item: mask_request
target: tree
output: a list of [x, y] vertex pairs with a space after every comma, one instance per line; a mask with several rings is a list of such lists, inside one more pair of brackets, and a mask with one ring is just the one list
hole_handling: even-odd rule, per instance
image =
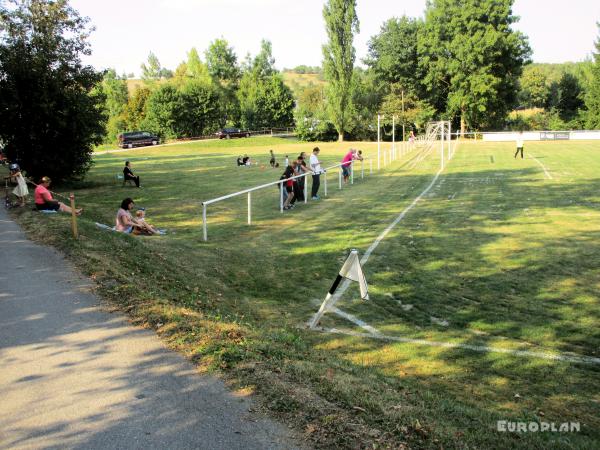
[[64, 0], [19, 0], [10, 9], [0, 6], [0, 137], [6, 144], [6, 151], [10, 159], [19, 162], [28, 175], [38, 178], [43, 175], [47, 175], [58, 181], [84, 175], [92, 163], [91, 154], [93, 146], [102, 142], [105, 117], [103, 111], [104, 99], [101, 93], [92, 89], [102, 80], [102, 74], [81, 62], [81, 55], [90, 54], [88, 39], [90, 31], [87, 18], [83, 18]]
[[146, 83], [151, 84], [158, 80], [160, 80], [163, 74], [163, 69], [158, 58], [154, 53], [150, 52], [148, 59], [148, 66], [144, 62], [141, 66], [142, 72], [142, 78]]
[[390, 19], [383, 24], [379, 34], [371, 38], [368, 44], [368, 55], [364, 62], [374, 71], [379, 81], [389, 84], [398, 84], [413, 92], [420, 92], [420, 77], [417, 70], [418, 64], [418, 49], [417, 45], [419, 30], [422, 25], [422, 21], [404, 16], [399, 19], [395, 18]]
[[573, 75], [566, 73], [561, 78], [557, 86], [558, 96], [558, 101], [556, 106], [560, 117], [563, 121], [571, 121], [578, 113], [579, 109], [584, 106], [583, 97], [583, 91], [576, 77]]
[[[585, 97], [585, 104], [587, 109], [586, 118], [586, 127], [590, 129], [600, 129], [600, 33], [595, 43], [596, 52], [594, 54], [594, 65], [592, 71], [593, 76]], [[600, 21], [597, 25], [600, 32]]]
[[211, 83], [206, 83], [199, 80], [190, 80], [181, 90], [181, 108], [178, 112], [179, 121], [177, 126], [178, 130], [178, 137], [197, 137], [213, 133], [223, 126], [222, 119], [221, 105], [217, 88]]
[[251, 70], [254, 74], [255, 77], [264, 79], [278, 72], [277, 71], [274, 66], [275, 61], [272, 55], [272, 45], [270, 41], [262, 39], [261, 44], [261, 49], [257, 55], [252, 61]]
[[236, 85], [240, 77], [240, 70], [237, 64], [237, 57], [233, 49], [224, 38], [212, 41], [205, 53], [206, 63], [211, 77], [223, 84]]
[[541, 108], [545, 106], [550, 92], [547, 78], [543, 71], [536, 67], [534, 67], [529, 70], [525, 70], [520, 80], [521, 91], [520, 96], [523, 105], [530, 107], [536, 107]]
[[293, 122], [294, 99], [291, 91], [284, 82], [280, 74], [276, 73], [264, 78], [257, 78], [255, 73], [247, 72], [242, 77], [237, 95], [240, 103], [240, 119], [242, 128], [253, 129], [290, 126]]
[[146, 103], [145, 113], [145, 117], [141, 123], [144, 128], [157, 134], [164, 139], [175, 138], [180, 135], [181, 117], [183, 98], [180, 92], [172, 84], [162, 84], [150, 93]]
[[149, 88], [142, 86], [135, 90], [133, 94], [129, 99], [123, 113], [125, 128], [130, 131], [138, 130], [140, 127], [146, 116], [146, 104], [151, 92]]
[[328, 110], [332, 122], [336, 127], [339, 141], [343, 141], [349, 119], [352, 114], [352, 95], [353, 71], [355, 59], [355, 50], [353, 46], [354, 34], [359, 32], [359, 23], [356, 13], [356, 0], [328, 0], [323, 9], [323, 13], [329, 43], [323, 46], [323, 66], [325, 77], [328, 82], [327, 93]]
[[450, 117], [460, 117], [462, 134], [469, 127], [477, 128], [496, 127], [502, 124], [508, 112], [516, 104], [517, 83], [524, 64], [528, 62], [531, 51], [526, 38], [522, 33], [514, 31], [511, 26], [517, 19], [512, 13], [513, 0], [428, 0], [425, 15], [425, 25], [419, 41], [419, 65], [425, 75], [423, 81], [430, 103]]
[[202, 62], [196, 49], [197, 48], [192, 48], [188, 53], [188, 59], [186, 64], [187, 70], [187, 75], [192, 79], [201, 81], [205, 83], [211, 83], [212, 81], [209, 71], [206, 65]]
[[108, 119], [106, 127], [106, 142], [114, 142], [119, 132], [124, 130], [125, 126], [124, 112], [128, 102], [128, 91], [126, 81], [124, 77], [119, 77], [114, 69], [110, 69], [105, 72], [99, 88], [106, 99], [104, 107]]

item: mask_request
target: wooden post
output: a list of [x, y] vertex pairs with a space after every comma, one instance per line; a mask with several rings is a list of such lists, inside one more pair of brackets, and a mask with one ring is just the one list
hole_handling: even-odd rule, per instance
[[78, 235], [77, 218], [75, 206], [75, 198], [73, 193], [70, 193], [69, 197], [70, 199], [71, 215], [72, 229], [73, 235], [75, 239], [78, 239]]

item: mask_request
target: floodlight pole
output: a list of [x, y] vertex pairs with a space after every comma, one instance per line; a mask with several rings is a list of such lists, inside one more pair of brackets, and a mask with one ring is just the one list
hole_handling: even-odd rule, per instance
[[450, 160], [453, 156], [452, 148], [452, 144], [451, 135], [452, 137], [451, 128], [451, 122], [448, 122], [448, 128], [449, 146], [449, 150]]

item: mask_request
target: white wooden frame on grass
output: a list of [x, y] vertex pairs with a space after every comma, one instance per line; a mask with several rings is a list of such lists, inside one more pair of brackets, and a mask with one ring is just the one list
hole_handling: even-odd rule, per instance
[[[283, 210], [284, 199], [282, 194], [283, 190], [283, 184], [290, 179], [298, 179], [303, 177], [307, 177], [313, 173], [311, 171], [303, 174], [294, 176], [288, 179], [276, 181], [253, 187], [230, 194], [202, 202], [203, 241], [208, 241], [207, 207], [212, 204], [226, 200], [241, 195], [247, 194], [247, 221], [248, 225], [252, 225], [252, 192], [278, 185], [279, 185], [279, 209], [283, 214]], [[324, 183], [324, 195], [328, 196], [328, 190], [327, 175], [330, 170], [338, 168], [338, 186], [341, 191], [342, 188], [342, 162], [325, 168], [322, 174]], [[361, 179], [364, 178], [364, 160], [352, 160], [350, 166], [350, 184], [354, 184], [354, 168], [356, 161], [360, 161], [361, 165]], [[304, 188], [304, 202], [307, 203], [308, 197], [308, 184], [305, 179]], [[371, 174], [372, 172], [372, 161], [370, 161], [371, 165]]]

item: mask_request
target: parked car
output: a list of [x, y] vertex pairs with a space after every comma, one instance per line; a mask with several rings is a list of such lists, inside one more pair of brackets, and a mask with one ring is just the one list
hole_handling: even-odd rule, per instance
[[224, 128], [217, 132], [216, 135], [220, 139], [225, 139], [223, 138], [229, 139], [235, 137], [250, 137], [250, 132], [235, 128]]
[[135, 131], [133, 132], [128, 132], [122, 133], [118, 135], [118, 142], [120, 147], [125, 148], [132, 148], [136, 146], [158, 145], [161, 142], [158, 136], [146, 131]]

